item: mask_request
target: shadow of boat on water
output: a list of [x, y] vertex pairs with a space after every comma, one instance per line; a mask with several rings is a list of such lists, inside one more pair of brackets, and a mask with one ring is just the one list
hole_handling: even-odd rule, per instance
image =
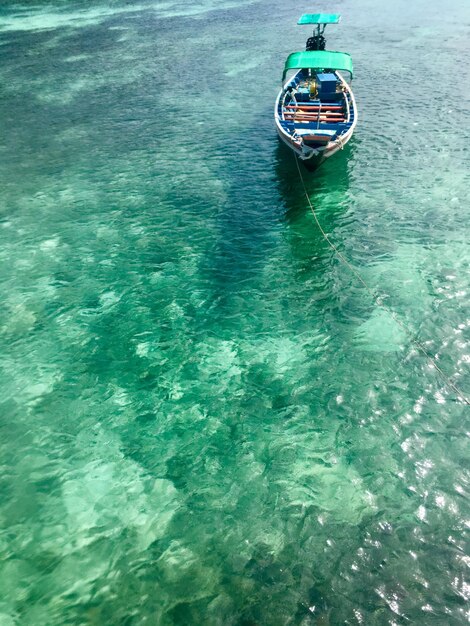
[[301, 178], [295, 158], [291, 150], [280, 141], [275, 156], [275, 169], [279, 191], [285, 209], [283, 218], [288, 226], [285, 231], [285, 236], [289, 241], [293, 257], [302, 265], [306, 263], [311, 264], [313, 260], [323, 258], [328, 261], [334, 256], [334, 252], [325, 239], [317, 225], [309, 205], [306, 195], [307, 194], [323, 229], [333, 240], [335, 244], [341, 246], [343, 238], [347, 236], [347, 226], [352, 223], [351, 202], [349, 191], [350, 158], [355, 146], [348, 144], [345, 148], [326, 161], [314, 173], [308, 170], [300, 163]]
[[[260, 278], [268, 262], [279, 254], [278, 235], [288, 244], [288, 258], [279, 261], [288, 273], [289, 264], [294, 272], [308, 270], [304, 277], [319, 269], [319, 258], [330, 264], [334, 254], [318, 229], [308, 205], [293, 153], [273, 133], [271, 119], [263, 126], [253, 127], [252, 132], [233, 133], [232, 140], [216, 146], [215, 153], [222, 157], [210, 163], [215, 177], [223, 179], [227, 191], [225, 202], [219, 208], [214, 224], [214, 241], [204, 265], [204, 274], [210, 289], [214, 310], [223, 315], [225, 320], [234, 319], [246, 305], [247, 293], [261, 288]], [[323, 226], [328, 233], [336, 232], [339, 225], [344, 232], [344, 223], [349, 210], [349, 158], [353, 149], [348, 146], [323, 164], [313, 173], [301, 166], [302, 175], [308, 195], [314, 205]], [[255, 134], [259, 139], [253, 141]]]
[[[349, 161], [355, 145], [348, 144], [345, 148], [334, 155], [314, 171], [309, 171], [299, 159], [301, 173], [307, 193], [315, 207], [315, 196], [331, 193], [336, 196], [341, 193], [346, 194], [349, 188]], [[276, 175], [279, 182], [279, 189], [286, 206], [286, 217], [287, 221], [295, 220], [299, 213], [303, 213], [307, 204], [305, 194], [299, 174], [295, 155], [284, 143], [279, 142], [275, 156], [276, 160], [275, 167]]]

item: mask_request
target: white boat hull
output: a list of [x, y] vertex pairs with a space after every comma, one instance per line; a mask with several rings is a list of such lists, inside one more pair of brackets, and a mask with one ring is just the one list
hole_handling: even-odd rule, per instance
[[357, 122], [357, 108], [353, 92], [350, 86], [339, 73], [335, 73], [342, 83], [353, 113], [353, 122], [350, 128], [344, 133], [324, 146], [316, 148], [304, 145], [300, 139], [296, 139], [288, 132], [283, 127], [281, 123], [282, 120], [279, 114], [279, 105], [283, 98], [290, 81], [286, 82], [277, 97], [274, 110], [274, 114], [277, 132], [280, 138], [298, 157], [310, 169], [315, 169], [324, 161], [343, 148], [351, 138], [354, 132]]

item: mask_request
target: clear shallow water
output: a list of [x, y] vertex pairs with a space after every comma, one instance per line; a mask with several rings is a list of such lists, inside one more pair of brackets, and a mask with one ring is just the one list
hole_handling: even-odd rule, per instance
[[[470, 593], [466, 579], [465, 532], [468, 527], [467, 409], [455, 399], [400, 329], [378, 310], [319, 235], [299, 185], [295, 162], [278, 144], [270, 116], [285, 55], [304, 43], [305, 33], [294, 26], [301, 8], [281, 2], [206, 2], [187, 6], [177, 2], [12, 4], [0, 9], [1, 239], [0, 251], [2, 379], [0, 513], [0, 622], [1, 626], [231, 624], [235, 626], [335, 624], [465, 624]], [[381, 4], [361, 0], [353, 5], [317, 6], [344, 12], [344, 23], [330, 34], [330, 46], [353, 53], [360, 124], [351, 146], [305, 180], [326, 231], [372, 286], [388, 295], [387, 301], [462, 389], [469, 395], [470, 307], [468, 302], [469, 132], [469, 69], [456, 65], [468, 49], [468, 3], [451, 0], [444, 16], [437, 2]], [[422, 72], [422, 98], [415, 81]], [[259, 87], [245, 88], [254, 75]]]

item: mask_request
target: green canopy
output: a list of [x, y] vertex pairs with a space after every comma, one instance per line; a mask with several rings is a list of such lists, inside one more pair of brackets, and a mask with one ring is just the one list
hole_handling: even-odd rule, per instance
[[299, 25], [314, 24], [335, 24], [339, 23], [341, 16], [340, 14], [321, 14], [304, 14], [299, 18], [298, 23]]
[[302, 69], [341, 70], [346, 71], [353, 75], [353, 66], [351, 56], [347, 53], [331, 51], [304, 51], [300, 52], [295, 52], [290, 54], [286, 61], [283, 76], [283, 80], [290, 69]]

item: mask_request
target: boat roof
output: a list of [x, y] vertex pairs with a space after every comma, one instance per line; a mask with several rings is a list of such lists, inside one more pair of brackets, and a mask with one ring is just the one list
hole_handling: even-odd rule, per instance
[[283, 74], [283, 80], [290, 69], [320, 69], [341, 70], [346, 71], [353, 75], [353, 66], [351, 56], [347, 53], [332, 51], [304, 51], [300, 52], [295, 52], [290, 54], [286, 61]]
[[336, 24], [340, 22], [341, 14], [333, 14], [319, 13], [317, 14], [304, 14], [299, 18], [298, 23], [299, 25], [314, 24]]

